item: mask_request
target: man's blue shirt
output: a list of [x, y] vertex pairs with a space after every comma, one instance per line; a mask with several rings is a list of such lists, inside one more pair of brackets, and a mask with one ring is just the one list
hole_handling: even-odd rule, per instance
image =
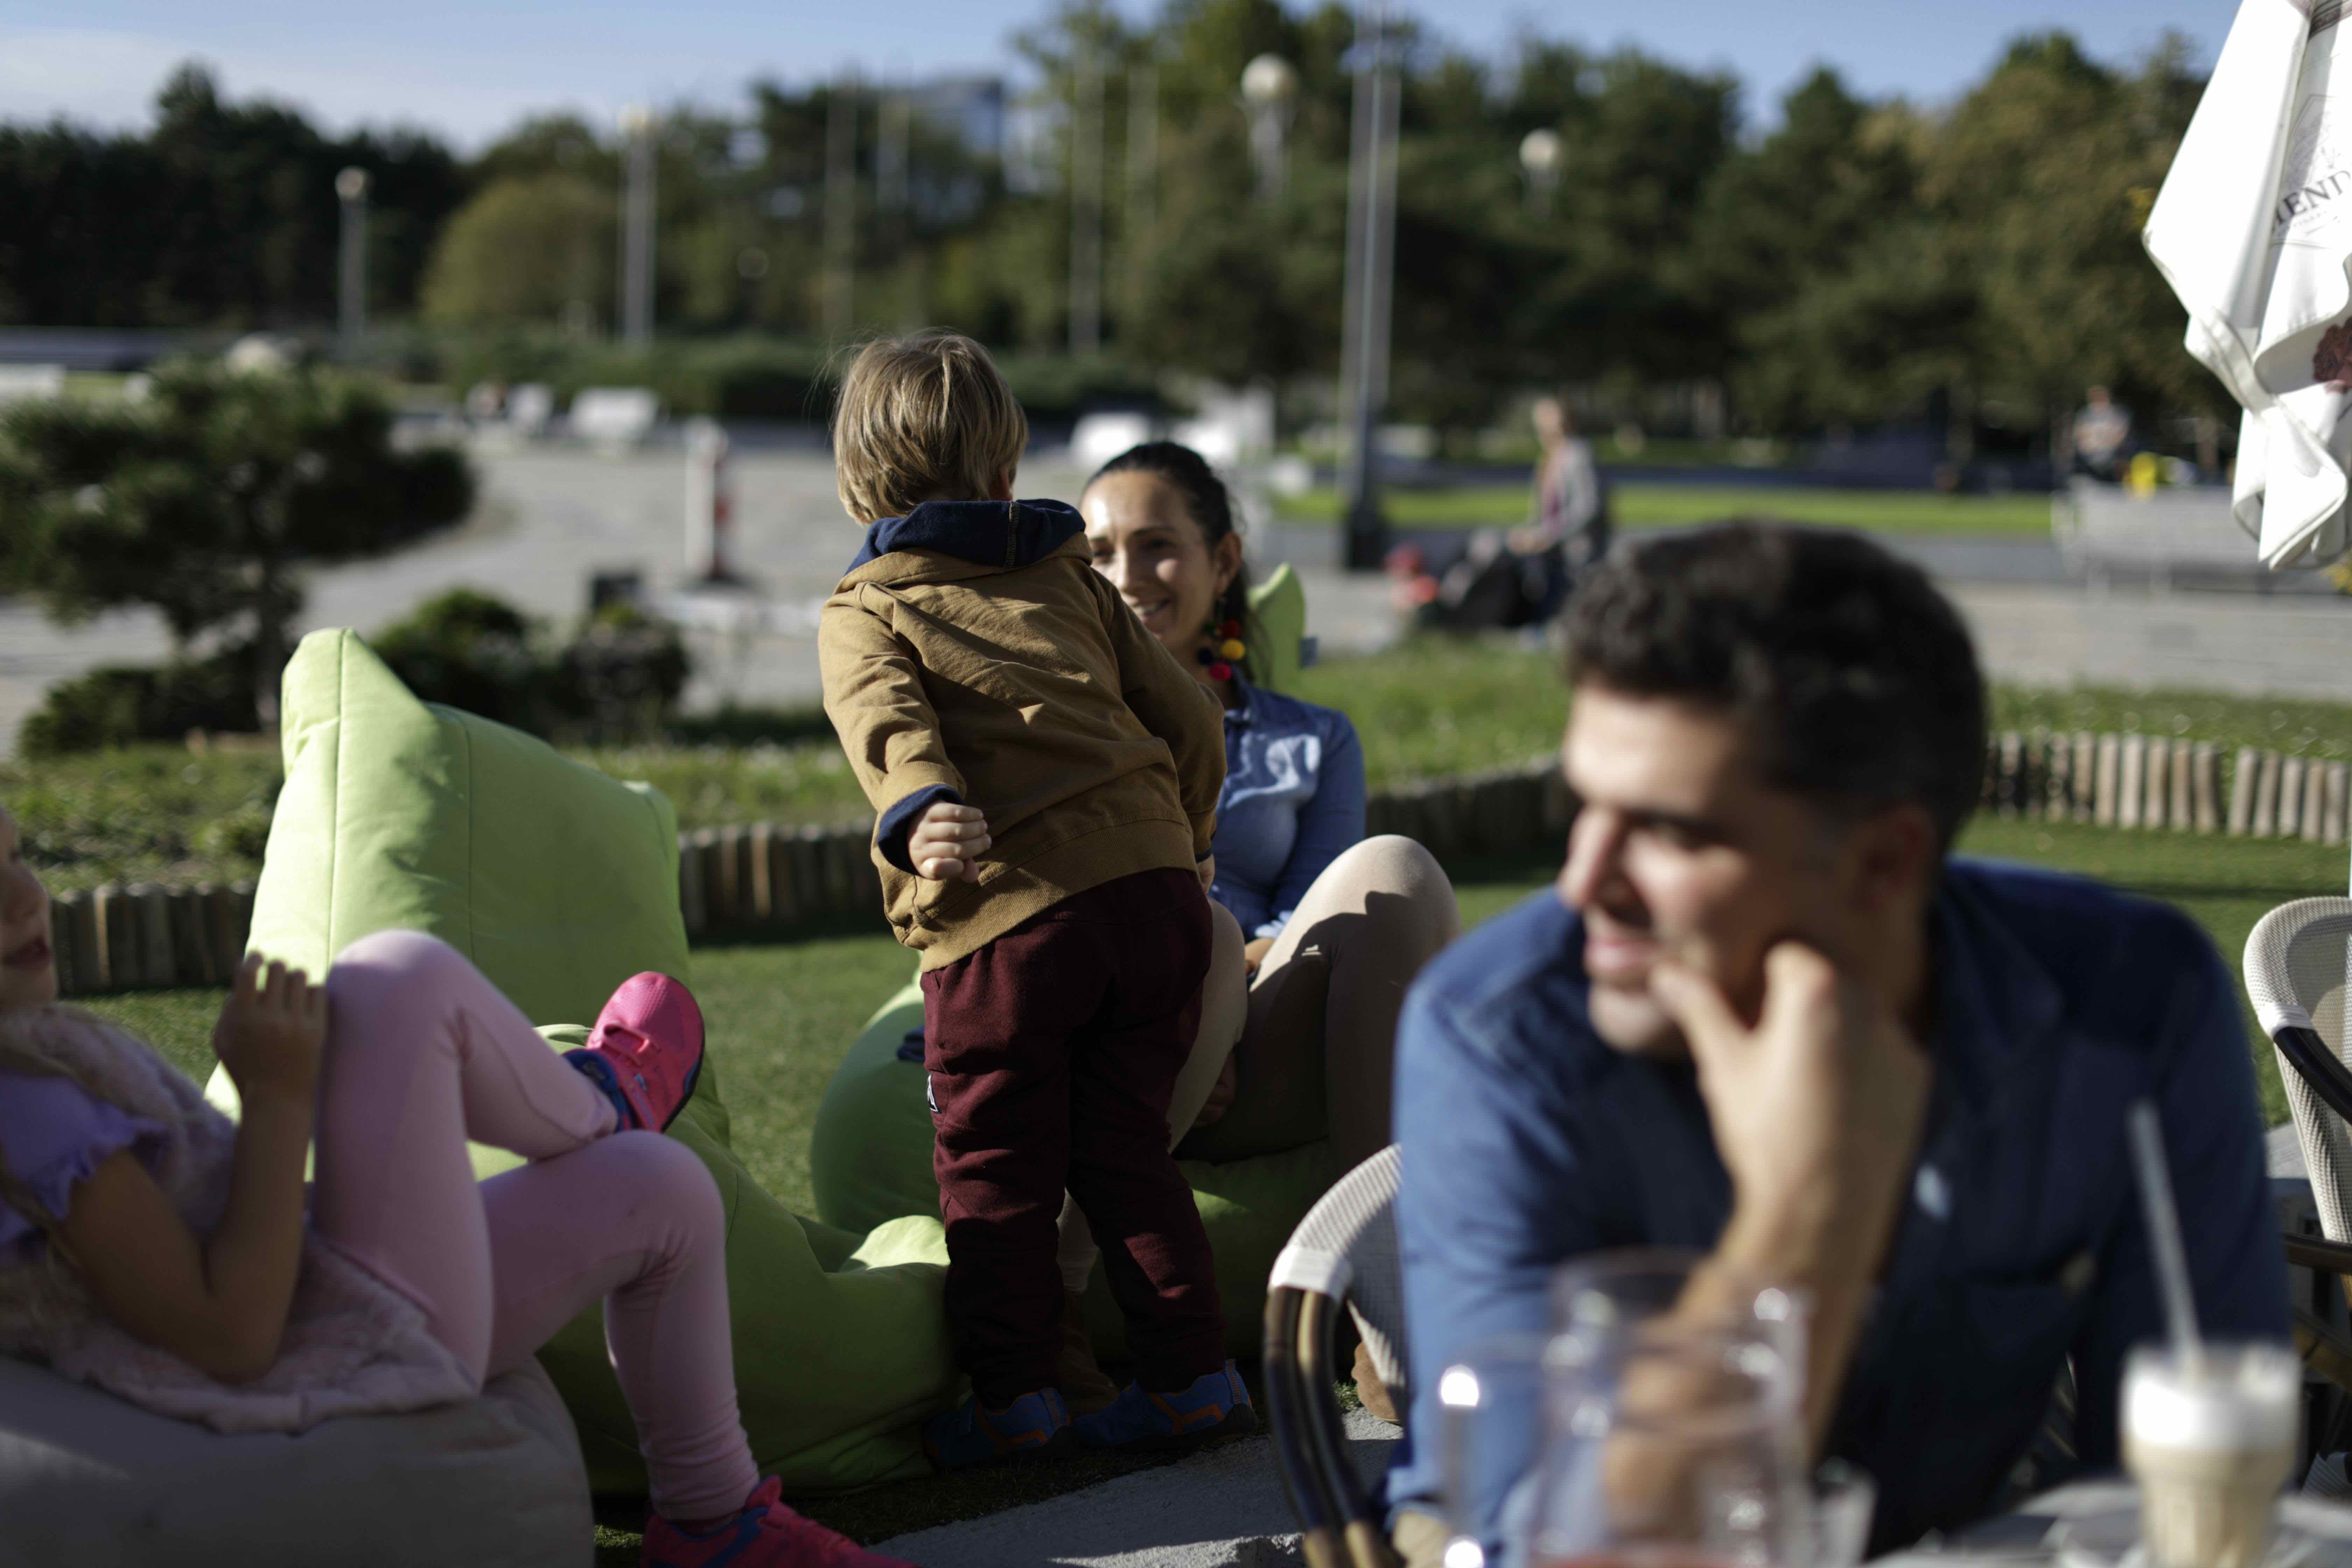
[[1242, 707], [1225, 710], [1227, 773], [1221, 793], [1213, 848], [1218, 869], [1211, 895], [1234, 913], [1246, 936], [1278, 936], [1308, 890], [1333, 860], [1365, 837], [1366, 785], [1362, 748], [1346, 714], [1241, 682]]
[[[2268, 1198], [2261, 1121], [2235, 990], [2201, 932], [2175, 910], [2074, 879], [2020, 868], [1952, 861], [1933, 908], [1936, 1078], [1910, 1195], [1848, 1372], [1828, 1446], [1878, 1481], [1874, 1552], [1979, 1516], [2032, 1442], [2067, 1357], [2077, 1373], [2076, 1447], [2084, 1467], [2116, 1464], [2117, 1393], [2125, 1353], [2164, 1326], [2127, 1157], [2125, 1114], [2143, 1096], [2158, 1104], [2202, 1322], [2215, 1338], [2284, 1337], [2288, 1319], [2285, 1273]], [[1591, 1029], [1580, 920], [1548, 889], [1480, 928], [1433, 961], [1411, 992], [1400, 1026], [1394, 1117], [1403, 1171], [1398, 1207], [1414, 1411], [1391, 1500], [1434, 1510], [1440, 1490], [1434, 1387], [1439, 1371], [1486, 1338], [1547, 1329], [1546, 1281], [1559, 1263], [1598, 1249], [1643, 1245], [1711, 1248], [1728, 1217], [1732, 1193], [1689, 1065], [1613, 1051]], [[1474, 1457], [1476, 1516], [1490, 1537], [1506, 1494], [1528, 1465], [1528, 1445], [1496, 1425], [1481, 1431]]]

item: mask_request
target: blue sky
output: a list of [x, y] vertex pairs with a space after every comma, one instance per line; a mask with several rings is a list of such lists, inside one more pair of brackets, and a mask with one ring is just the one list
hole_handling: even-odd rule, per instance
[[[0, 121], [57, 115], [115, 126], [142, 123], [158, 81], [174, 62], [204, 57], [236, 97], [264, 93], [299, 103], [333, 127], [407, 120], [473, 147], [533, 110], [571, 107], [604, 119], [632, 100], [733, 103], [752, 76], [804, 80], [855, 64], [870, 73], [1010, 68], [1009, 35], [1046, 12], [1048, 0], [693, 0], [613, 5], [595, 0], [406, 0], [362, 6], [311, 0], [76, 0], [72, 6], [0, 0]], [[1528, 28], [1601, 47], [1630, 42], [1687, 65], [1730, 68], [1752, 89], [1751, 111], [1769, 120], [1774, 100], [1817, 61], [1836, 65], [1859, 89], [1934, 101], [1958, 91], [2020, 31], [2067, 28], [2102, 58], [2126, 59], [2149, 49], [2168, 27], [2186, 34], [2210, 62], [2235, 13], [2231, 0], [1674, 0], [1644, 5], [1529, 5], [1524, 0], [1406, 0], [1405, 8], [1450, 38], [1482, 52], [1498, 52]], [[1122, 0], [1130, 14], [1147, 15], [1157, 4]]]

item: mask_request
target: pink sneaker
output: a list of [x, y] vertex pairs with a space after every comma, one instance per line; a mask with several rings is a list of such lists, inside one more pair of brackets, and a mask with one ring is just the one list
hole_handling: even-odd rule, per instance
[[704, 1055], [704, 1024], [698, 1004], [686, 985], [660, 973], [648, 972], [635, 975], [617, 989], [601, 1012], [586, 1045], [562, 1055], [614, 1101], [621, 1128], [666, 1129], [693, 1092]]
[[780, 1500], [781, 1481], [770, 1476], [752, 1492], [744, 1510], [732, 1523], [707, 1535], [688, 1534], [657, 1514], [648, 1516], [641, 1560], [642, 1568], [910, 1568], [905, 1563], [865, 1551], [846, 1538], [800, 1515]]

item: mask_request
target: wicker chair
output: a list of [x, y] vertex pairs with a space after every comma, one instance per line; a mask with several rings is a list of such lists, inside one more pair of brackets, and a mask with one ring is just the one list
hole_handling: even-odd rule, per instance
[[1265, 1308], [1263, 1371], [1279, 1471], [1304, 1534], [1304, 1554], [1309, 1568], [1396, 1568], [1383, 1528], [1384, 1504], [1360, 1479], [1351, 1464], [1333, 1384], [1335, 1328], [1343, 1301], [1350, 1310], [1377, 1372], [1403, 1408], [1408, 1403], [1402, 1356], [1403, 1307], [1393, 1211], [1399, 1179], [1399, 1151], [1392, 1145], [1354, 1168], [1308, 1212], [1273, 1266]]
[[[2289, 1232], [2282, 1238], [2289, 1264], [2336, 1278], [2347, 1295], [2352, 1295], [2352, 1069], [2346, 1067], [2347, 982], [2352, 982], [2352, 899], [2314, 898], [2284, 904], [2261, 919], [2247, 940], [2243, 976], [2257, 1017], [2274, 1047], [2297, 1137], [2304, 1154], [2325, 1239]], [[2307, 1301], [2294, 1302], [2294, 1338], [2307, 1365], [2339, 1388], [2352, 1392], [2352, 1342]]]

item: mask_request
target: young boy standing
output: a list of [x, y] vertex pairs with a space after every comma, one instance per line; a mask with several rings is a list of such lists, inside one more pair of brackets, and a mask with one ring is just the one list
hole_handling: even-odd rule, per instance
[[[1011, 500], [1026, 418], [981, 346], [954, 333], [932, 332], [866, 346], [845, 376], [834, 426], [838, 492], [867, 538], [819, 619], [824, 705], [878, 818], [874, 840], [888, 917], [900, 942], [921, 953], [925, 1047], [950, 1262], [945, 1299], [954, 1349], [974, 1394], [926, 1428], [926, 1447], [940, 1469], [1057, 1451], [1068, 1443], [1167, 1445], [1255, 1428], [1255, 1410], [1223, 1347], [1223, 1327], [1205, 1232], [1166, 1142], [1170, 1094], [1192, 1044], [1211, 946], [1209, 847], [1223, 768], [1222, 712], [1092, 567], [1079, 514], [1059, 502]], [[1138, 1376], [1108, 1409], [1072, 1421], [1054, 1377], [1064, 1309], [1055, 1224], [1066, 1188], [1089, 1220], [1126, 1323]]]

